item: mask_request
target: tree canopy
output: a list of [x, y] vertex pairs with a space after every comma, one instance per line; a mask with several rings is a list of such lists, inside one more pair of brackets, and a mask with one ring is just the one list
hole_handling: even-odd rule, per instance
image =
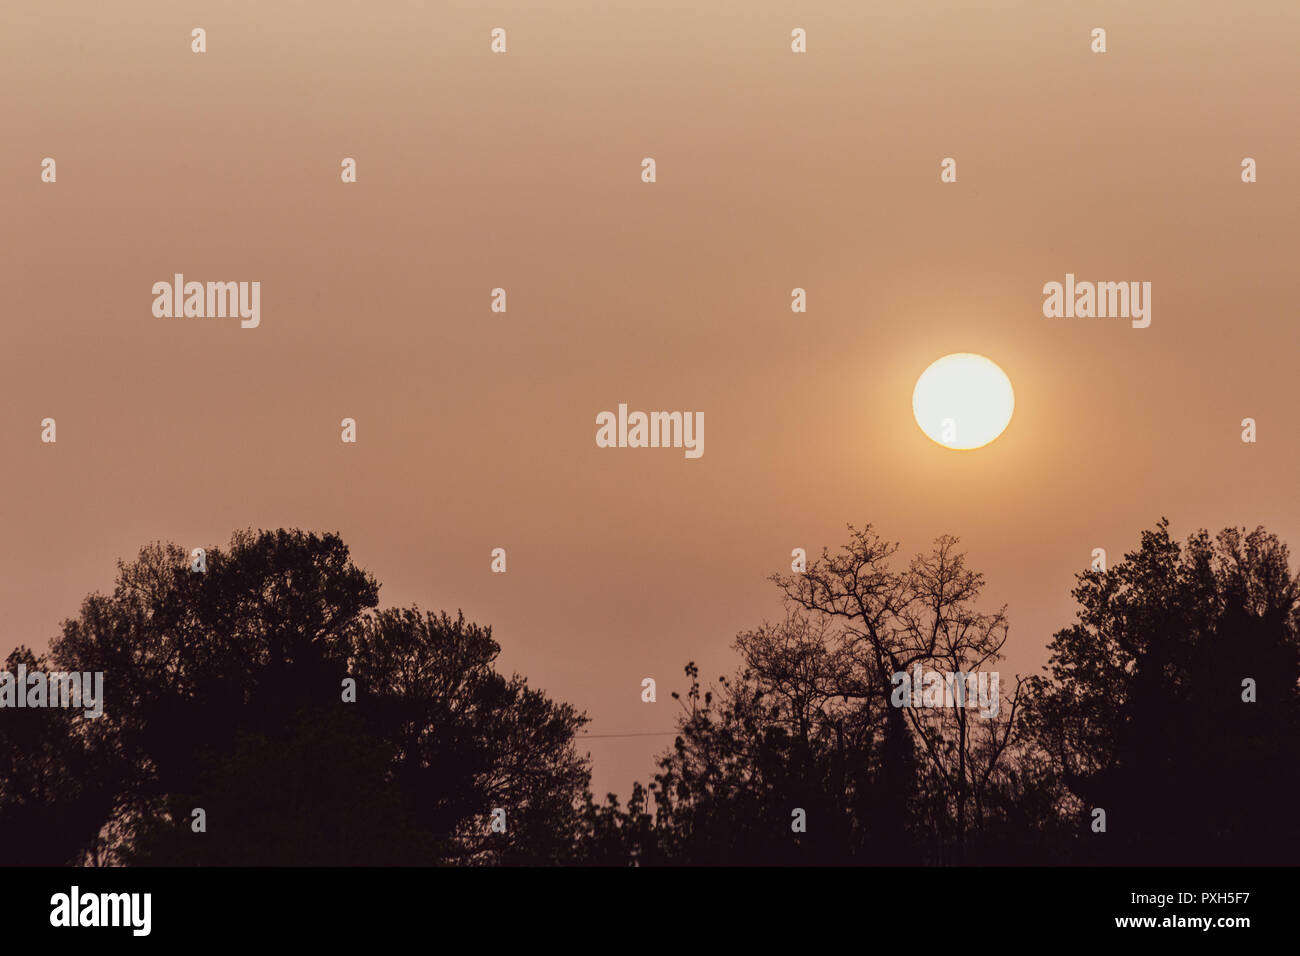
[[[29, 862], [61, 863], [84, 859], [144, 864], [420, 864], [554, 860], [573, 843], [589, 770], [572, 745], [586, 717], [493, 667], [500, 650], [487, 627], [414, 609], [376, 611], [379, 585], [353, 563], [340, 537], [282, 530], [235, 533], [229, 548], [206, 551], [206, 570], [196, 574], [182, 548], [151, 544], [132, 562], [121, 562], [113, 594], [91, 594], [52, 644], [48, 663], [59, 670], [105, 672], [108, 702], [103, 717], [83, 721], [57, 709], [21, 712], [25, 722], [3, 721], [7, 759], [43, 754], [24, 776], [7, 774], [0, 801], [0, 827], [58, 818], [66, 840], [31, 839]], [[505, 832], [489, 831], [491, 812], [506, 810]], [[196, 832], [195, 809], [203, 810], [206, 832]], [[354, 703], [347, 700], [346, 680], [355, 682]]]
[[1054, 633], [1043, 673], [1025, 680], [973, 681], [1000, 666], [1010, 627], [1005, 608], [983, 606], [983, 581], [948, 535], [907, 561], [868, 525], [797, 573], [773, 576], [786, 612], [736, 636], [737, 672], [707, 681], [688, 663], [676, 734], [649, 784], [598, 803], [590, 792], [590, 760], [576, 749], [587, 715], [495, 667], [500, 650], [488, 626], [416, 607], [379, 609], [379, 583], [354, 563], [339, 536], [291, 530], [237, 532], [227, 548], [209, 549], [201, 572], [176, 545], [152, 544], [120, 564], [112, 593], [88, 595], [43, 655], [20, 646], [7, 657], [6, 672], [103, 672], [103, 716], [61, 707], [6, 708], [0, 720], [0, 852], [8, 864], [362, 865], [581, 864], [603, 865], [1068, 863], [1213, 864], [1292, 862], [1300, 841], [1293, 805], [1300, 759], [1300, 584], [1283, 543], [1262, 529], [1196, 533], [1180, 545], [1162, 520], [1114, 567], [1077, 575], [1077, 622]]

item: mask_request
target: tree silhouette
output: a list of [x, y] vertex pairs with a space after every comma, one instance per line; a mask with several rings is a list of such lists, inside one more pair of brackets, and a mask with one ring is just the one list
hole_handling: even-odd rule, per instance
[[[720, 678], [715, 689], [702, 689], [694, 663], [685, 668], [691, 684], [684, 701], [685, 711], [673, 749], [663, 757], [654, 787], [658, 803], [656, 851], [662, 861], [691, 865], [845, 863], [855, 860], [885, 862], [897, 841], [897, 834], [861, 827], [862, 809], [876, 802], [881, 738], [879, 716], [859, 704], [824, 701], [800, 710], [808, 684], [801, 681], [795, 694], [782, 694], [765, 676], [746, 670], [733, 679]], [[800, 622], [782, 626], [792, 643], [807, 640]], [[792, 830], [797, 810], [810, 822], [803, 833]]]
[[[899, 569], [892, 562], [898, 546], [883, 542], [868, 526], [860, 531], [849, 526], [850, 540], [840, 554], [825, 553], [800, 574], [774, 576], [787, 601], [786, 619], [739, 634], [734, 645], [743, 659], [740, 673], [705, 690], [693, 663], [686, 668], [688, 684], [677, 741], [662, 759], [653, 789], [658, 798], [654, 835], [637, 835], [645, 858], [681, 863], [878, 863], [961, 862], [970, 844], [996, 845], [984, 837], [1006, 827], [1014, 808], [1009, 796], [1017, 788], [1044, 805], [1040, 777], [1014, 778], [1010, 756], [1024, 745], [1017, 736], [1019, 689], [999, 702], [999, 717], [979, 717], [964, 709], [898, 707], [893, 700], [894, 675], [916, 665], [945, 672], [973, 672], [999, 660], [1007, 632], [1004, 612], [982, 613], [974, 608], [983, 579], [967, 569], [952, 537], [939, 538], [933, 550]], [[626, 824], [605, 829], [602, 837], [638, 832]], [[805, 833], [791, 828], [796, 810], [809, 820]], [[613, 801], [604, 811], [607, 821], [619, 818]]]
[[[289, 531], [235, 533], [228, 549], [210, 549], [201, 573], [177, 545], [152, 544], [120, 566], [113, 593], [89, 595], [43, 657], [21, 647], [8, 656], [6, 670], [104, 672], [104, 716], [56, 707], [7, 710], [0, 722], [0, 852], [10, 864], [355, 865], [584, 863], [602, 865], [1064, 863], [1289, 863], [1300, 846], [1300, 824], [1293, 811], [1300, 761], [1300, 579], [1291, 574], [1286, 546], [1262, 530], [1196, 534], [1180, 547], [1163, 520], [1114, 568], [1078, 575], [1078, 623], [1055, 633], [1043, 675], [1001, 689], [996, 716], [957, 706], [903, 706], [895, 696], [897, 674], [916, 668], [960, 675], [996, 667], [1009, 633], [1005, 612], [978, 610], [982, 582], [947, 536], [905, 566], [868, 525], [799, 574], [773, 577], [787, 603], [785, 617], [737, 635], [738, 673], [706, 685], [688, 663], [677, 736], [648, 789], [636, 784], [625, 807], [612, 793], [599, 805], [589, 793], [590, 767], [574, 746], [586, 716], [494, 667], [500, 651], [487, 626], [413, 608], [378, 610], [378, 584], [354, 564], [338, 536]], [[1107, 830], [1092, 832], [1092, 810], [1106, 810]]]
[[[1047, 675], [1032, 681], [1028, 718], [1035, 738], [1059, 775], [1067, 795], [1061, 810], [1073, 818], [1077, 859], [1117, 863], [1208, 864], [1292, 862], [1300, 840], [1294, 805], [1300, 765], [1300, 614], [1296, 609], [1300, 586], [1289, 571], [1287, 548], [1271, 534], [1227, 529], [1211, 541], [1204, 530], [1190, 537], [1183, 548], [1171, 539], [1166, 519], [1143, 534], [1140, 549], [1103, 573], [1081, 573], [1074, 594], [1080, 606], [1078, 623], [1054, 635]], [[1106, 810], [1107, 832], [1094, 834], [1087, 829], [1093, 808]], [[1257, 702], [1245, 703], [1243, 681], [1255, 681]]]
[[[983, 583], [982, 575], [968, 569], [953, 536], [939, 537], [929, 554], [917, 555], [906, 568], [895, 569], [891, 562], [899, 546], [884, 541], [867, 525], [860, 531], [849, 525], [850, 542], [836, 555], [826, 551], [802, 573], [773, 576], [790, 604], [836, 624], [841, 632], [839, 693], [849, 699], [871, 699], [880, 704], [891, 744], [883, 770], [918, 773], [926, 801], [932, 855], [936, 862], [963, 862], [970, 832], [981, 830], [993, 802], [991, 790], [1002, 781], [1020, 695], [1018, 682], [1008, 699], [999, 701], [996, 716], [974, 716], [968, 707], [902, 707], [894, 705], [894, 675], [920, 669], [945, 674], [975, 674], [1000, 661], [1008, 630], [1004, 609], [988, 614], [975, 609]], [[907, 817], [908, 808], [898, 799], [910, 789], [902, 782], [892, 782], [896, 802], [886, 811], [896, 824]]]
[[[113, 810], [115, 798], [114, 774], [119, 768], [113, 764], [95, 721], [82, 720], [81, 712], [60, 708], [6, 709], [0, 722], [0, 851], [9, 865], [63, 865], [77, 862], [86, 850], [95, 846], [101, 829]], [[48, 657], [36, 657], [29, 649], [21, 646], [9, 654], [2, 669], [14, 675], [22, 664], [30, 672], [50, 670]]]
[[[234, 534], [229, 550], [209, 549], [204, 572], [192, 572], [186, 552], [174, 545], [149, 545], [134, 562], [120, 564], [114, 593], [90, 595], [52, 644], [50, 659], [59, 670], [105, 672], [105, 716], [84, 723], [59, 710], [42, 710], [39, 733], [49, 740], [47, 777], [60, 779], [64, 802], [82, 797], [94, 822], [75, 829], [82, 857], [141, 864], [341, 864], [556, 861], [575, 843], [589, 770], [573, 749], [573, 735], [587, 718], [491, 668], [499, 650], [486, 627], [411, 610], [375, 612], [379, 586], [355, 565], [338, 536], [284, 531]], [[0, 827], [19, 826], [31, 816], [29, 801], [0, 801]], [[50, 813], [63, 813], [53, 783], [21, 785], [44, 799]], [[498, 807], [506, 812], [506, 833], [489, 834], [490, 813]], [[356, 681], [356, 703], [344, 702], [343, 682]], [[206, 832], [194, 831], [193, 809], [206, 813]]]
[[[1300, 582], [1289, 571], [1286, 547], [1264, 531], [1225, 530], [1213, 541], [1200, 531], [1181, 549], [1162, 522], [1125, 561], [1105, 573], [1078, 576], [1079, 624], [1056, 633], [1045, 674], [1014, 686], [993, 719], [953, 707], [892, 707], [889, 676], [917, 665], [957, 674], [997, 662], [1007, 636], [1006, 615], [975, 610], [981, 583], [947, 536], [901, 571], [890, 564], [896, 549], [865, 528], [837, 555], [826, 553], [803, 574], [775, 576], [791, 607], [785, 621], [740, 634], [735, 643], [744, 664], [738, 676], [705, 689], [692, 663], [676, 743], [660, 760], [653, 826], [615, 804], [588, 810], [600, 828], [601, 859], [617, 858], [610, 847], [623, 839], [627, 860], [684, 863], [1231, 863], [1288, 862], [1300, 846], [1300, 827], [1292, 810], [1300, 760]], [[798, 806], [809, 814], [808, 833], [791, 833], [789, 813]], [[1092, 808], [1107, 810], [1107, 833], [1092, 833]]]
[[[367, 619], [356, 644], [352, 669], [367, 692], [359, 708], [371, 732], [388, 743], [392, 779], [398, 784], [409, 815], [436, 846], [438, 859], [449, 862], [556, 863], [572, 854], [580, 825], [579, 807], [587, 792], [590, 770], [574, 749], [574, 736], [588, 719], [566, 704], [554, 703], [520, 677], [504, 678], [491, 667], [500, 651], [489, 629], [446, 615], [424, 614], [412, 608], [384, 611]], [[503, 835], [489, 832], [487, 815], [494, 807], [506, 810], [507, 829]]]

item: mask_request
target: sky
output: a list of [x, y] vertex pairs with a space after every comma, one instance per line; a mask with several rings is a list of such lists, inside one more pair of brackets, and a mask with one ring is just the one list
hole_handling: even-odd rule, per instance
[[[7, 320], [0, 355], [0, 550], [1, 654], [20, 643], [43, 649], [88, 592], [112, 589], [116, 563], [155, 539], [212, 548], [245, 527], [337, 531], [381, 585], [381, 604], [465, 611], [502, 643], [501, 666], [590, 714], [592, 735], [672, 732], [688, 660], [708, 679], [736, 670], [735, 633], [782, 616], [771, 573], [788, 570], [793, 547], [839, 549], [849, 524], [871, 523], [908, 556], [953, 533], [985, 580], [984, 606], [1009, 610], [1006, 673], [1036, 673], [1052, 633], [1074, 620], [1070, 586], [1101, 546], [1113, 562], [1164, 514], [1176, 535], [1258, 523], [1300, 548], [1296, 216], [1300, 211], [1299, 6], [1295, 2], [1092, 4], [718, 0], [496, 2], [60, 3], [8, 0], [0, 9], [0, 286]], [[941, 448], [912, 419], [912, 385], [932, 360], [963, 350], [991, 357], [1014, 383], [1016, 414], [1000, 439], [974, 452]], [[156, 318], [151, 286], [178, 273], [193, 281], [260, 281], [261, 325], [245, 330], [236, 319]], [[618, 408], [704, 412], [706, 450], [597, 448], [595, 415]], [[1070, 274], [1088, 281], [1150, 281], [1152, 321], [1043, 316], [1044, 285]], [[590, 739], [597, 794], [649, 779], [666, 736]], [[357, 443], [340, 442], [342, 418], [357, 420]], [[657, 679], [658, 702], [641, 702], [642, 678]], [[43, 418], [57, 419], [57, 443], [40, 442]], [[1241, 182], [1242, 158], [1257, 160], [1258, 182]], [[807, 53], [790, 52], [793, 28], [807, 30]], [[1091, 52], [1093, 27], [1107, 30], [1107, 53]], [[957, 182], [939, 181], [944, 157], [957, 160]], [[507, 312], [490, 311], [492, 289], [507, 289]], [[790, 311], [793, 288], [807, 290], [807, 313]], [[490, 572], [495, 547], [507, 549], [507, 573]], [[494, 27], [506, 29], [507, 53], [490, 52]], [[207, 52], [190, 52], [193, 28], [206, 29]], [[340, 181], [343, 158], [357, 160], [357, 182]], [[41, 182], [43, 158], [57, 160], [57, 182]], [[1257, 442], [1241, 442], [1244, 417], [1257, 420]], [[641, 181], [643, 158], [656, 159], [656, 182]]]

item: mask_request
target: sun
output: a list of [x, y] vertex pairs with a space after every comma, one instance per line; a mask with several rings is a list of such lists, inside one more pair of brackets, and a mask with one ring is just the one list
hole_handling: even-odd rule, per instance
[[997, 438], [1009, 424], [1014, 410], [1014, 392], [1009, 378], [997, 364], [984, 356], [972, 353], [953, 353], [940, 358], [927, 367], [917, 381], [913, 395], [913, 411], [919, 427], [933, 441], [948, 448], [966, 450], [982, 447]]

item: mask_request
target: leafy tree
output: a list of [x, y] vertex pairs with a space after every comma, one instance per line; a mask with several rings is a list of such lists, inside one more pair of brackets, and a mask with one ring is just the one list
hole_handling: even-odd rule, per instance
[[[674, 748], [662, 757], [653, 790], [658, 800], [656, 843], [662, 860], [697, 865], [738, 864], [761, 865], [866, 861], [872, 857], [883, 863], [897, 839], [893, 832], [862, 827], [861, 808], [871, 806], [875, 796], [879, 722], [862, 706], [828, 701], [814, 702], [805, 683], [776, 690], [765, 676], [746, 669], [734, 679], [719, 678], [715, 689], [702, 689], [694, 663], [685, 668], [690, 683]], [[809, 641], [805, 622], [797, 620], [778, 627], [789, 647]], [[792, 831], [795, 810], [803, 810], [807, 832]]]
[[[7, 865], [38, 865], [49, 866], [79, 863], [97, 845], [101, 828], [115, 805], [114, 773], [119, 769], [110, 759], [95, 720], [83, 719], [81, 711], [51, 707], [7, 709], [0, 715], [0, 861]], [[35, 656], [29, 649], [21, 646], [9, 654], [2, 669], [16, 675], [20, 665], [25, 665], [27, 673], [50, 670], [48, 658]]]
[[[1289, 572], [1287, 547], [1268, 532], [1226, 529], [1212, 541], [1204, 530], [1190, 537], [1184, 547], [1171, 539], [1165, 519], [1142, 535], [1140, 548], [1103, 573], [1080, 573], [1074, 595], [1079, 604], [1078, 623], [1055, 634], [1045, 675], [1032, 681], [1028, 713], [1030, 729], [1069, 793], [1059, 808], [1072, 820], [1077, 859], [1119, 863], [1206, 864], [1292, 862], [1300, 837], [1294, 806], [1300, 751], [1300, 613], [1297, 609], [1300, 582]], [[1093, 808], [1106, 810], [1107, 832], [1090, 831]], [[1243, 681], [1255, 681], [1257, 702], [1245, 703]]]
[[617, 794], [609, 793], [604, 804], [597, 804], [590, 793], [586, 795], [583, 808], [582, 826], [575, 857], [576, 862], [599, 866], [643, 866], [672, 862], [659, 847], [659, 840], [666, 828], [656, 825], [651, 809], [653, 794], [638, 782], [634, 786], [626, 808], [621, 807]]
[[[904, 567], [869, 525], [800, 574], [774, 576], [788, 606], [784, 619], [739, 634], [740, 672], [706, 687], [690, 663], [677, 736], [649, 788], [635, 787], [627, 805], [592, 800], [588, 762], [574, 748], [586, 715], [495, 669], [500, 649], [486, 626], [413, 608], [378, 610], [377, 582], [354, 564], [339, 537], [292, 531], [238, 533], [195, 574], [177, 546], [153, 544], [120, 568], [113, 593], [89, 595], [43, 658], [19, 647], [6, 669], [105, 672], [104, 716], [92, 720], [60, 707], [8, 711], [0, 725], [0, 851], [8, 863], [253, 864], [549, 864], [576, 861], [601, 865], [1020, 862], [1214, 863], [1290, 862], [1300, 841], [1300, 824], [1292, 810], [1300, 760], [1300, 579], [1291, 574], [1286, 546], [1262, 530], [1196, 534], [1180, 547], [1162, 520], [1120, 564], [1077, 581], [1078, 623], [1055, 634], [1044, 675], [1005, 689], [991, 718], [964, 707], [897, 707], [894, 675], [916, 668], [954, 674], [986, 671], [999, 660], [1009, 632], [1004, 611], [978, 610], [982, 582], [947, 536]], [[1089, 831], [1093, 807], [1107, 810], [1107, 833]], [[507, 814], [504, 834], [488, 828], [497, 807]], [[194, 808], [206, 811], [207, 833], [190, 827]], [[807, 832], [791, 831], [795, 809], [805, 812]], [[348, 678], [356, 683], [356, 703], [341, 699]]]
[[[364, 692], [360, 708], [372, 733], [389, 743], [392, 775], [405, 801], [407, 812], [437, 848], [438, 858], [450, 862], [559, 863], [573, 852], [580, 825], [579, 809], [586, 796], [591, 771], [574, 747], [574, 737], [588, 719], [568, 705], [554, 702], [519, 676], [503, 677], [492, 666], [500, 651], [489, 629], [443, 614], [423, 614], [414, 608], [381, 612], [366, 621], [356, 645], [352, 667]], [[500, 834], [489, 831], [489, 814], [494, 807], [506, 810], [506, 832]]]
[[[52, 644], [51, 659], [59, 669], [105, 672], [105, 715], [92, 722], [95, 732], [50, 724], [50, 777], [59, 772], [95, 809], [94, 824], [77, 828], [79, 847], [93, 858], [140, 864], [343, 864], [559, 861], [575, 844], [589, 769], [573, 748], [573, 735], [587, 718], [492, 667], [500, 649], [485, 627], [412, 609], [377, 612], [378, 584], [354, 564], [339, 536], [285, 531], [234, 534], [229, 549], [210, 549], [204, 573], [191, 572], [187, 553], [175, 545], [151, 545], [132, 563], [121, 563], [114, 593], [90, 595]], [[15, 800], [0, 803], [0, 827], [20, 825], [25, 809]], [[498, 806], [507, 812], [507, 833], [488, 834], [489, 815]], [[207, 813], [207, 833], [195, 833], [191, 825], [194, 807]], [[343, 702], [344, 679], [356, 681], [357, 702]], [[84, 740], [89, 756], [79, 757], [76, 741]]]
[[51, 646], [51, 658], [60, 669], [105, 672], [105, 714], [97, 720], [113, 761], [125, 769], [118, 782], [112, 844], [101, 848], [110, 855], [129, 847], [140, 827], [154, 827], [175, 794], [198, 795], [213, 763], [234, 752], [241, 736], [253, 733], [281, 741], [299, 714], [337, 703], [351, 643], [363, 612], [377, 603], [377, 583], [351, 563], [346, 546], [337, 536], [284, 531], [234, 534], [229, 550], [208, 549], [204, 573], [191, 572], [188, 554], [176, 545], [150, 544], [133, 563], [120, 562], [114, 593], [87, 596], [78, 617], [67, 621]]

